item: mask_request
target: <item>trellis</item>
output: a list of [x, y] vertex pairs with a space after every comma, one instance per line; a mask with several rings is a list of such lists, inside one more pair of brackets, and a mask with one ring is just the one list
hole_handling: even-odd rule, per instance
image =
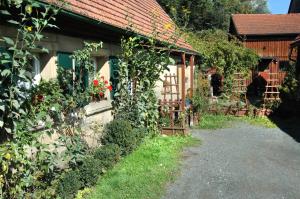
[[[247, 98], [247, 90], [250, 83], [249, 79], [247, 79], [243, 73], [234, 73], [233, 77], [232, 92], [231, 100], [233, 100], [237, 102], [233, 105], [229, 106], [226, 112], [226, 114], [230, 112], [232, 114], [239, 115], [239, 111], [244, 111], [246, 114], [249, 110], [249, 102]], [[241, 106], [241, 104], [244, 100], [245, 105], [243, 106]]]
[[160, 102], [160, 113], [163, 117], [167, 117], [168, 118], [170, 122], [168, 126], [166, 126], [162, 127], [162, 129], [165, 133], [170, 134], [186, 134], [185, 119], [184, 113], [185, 111], [184, 105], [181, 100], [180, 97], [178, 78], [178, 76], [174, 74], [166, 74], [164, 77], [163, 89], [162, 94], [163, 98]]
[[279, 88], [280, 84], [279, 69], [279, 62], [275, 60], [274, 60], [269, 69], [269, 72], [266, 81], [267, 82], [266, 89], [264, 95], [264, 106], [268, 103], [278, 101], [280, 101], [280, 95]]

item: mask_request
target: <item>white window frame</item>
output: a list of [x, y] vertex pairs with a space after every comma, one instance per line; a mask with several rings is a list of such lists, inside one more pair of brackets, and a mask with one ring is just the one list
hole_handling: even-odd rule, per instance
[[35, 55], [35, 58], [33, 60], [33, 80], [32, 78], [33, 85], [38, 85], [40, 82], [42, 78], [41, 75], [41, 64], [39, 55]]

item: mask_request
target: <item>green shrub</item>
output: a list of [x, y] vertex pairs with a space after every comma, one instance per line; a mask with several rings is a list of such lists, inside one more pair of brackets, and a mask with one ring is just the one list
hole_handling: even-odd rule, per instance
[[88, 156], [83, 159], [82, 163], [78, 168], [80, 175], [80, 180], [85, 184], [83, 185], [89, 187], [95, 185], [101, 172], [103, 167], [100, 161], [91, 156]]
[[126, 155], [130, 153], [135, 148], [137, 143], [136, 141], [136, 137], [133, 133], [133, 130], [131, 125], [128, 121], [124, 120], [114, 120], [105, 126], [104, 133], [104, 135], [101, 140], [104, 145], [111, 144], [116, 144], [120, 147], [121, 153], [121, 155]]
[[116, 164], [119, 161], [121, 153], [120, 148], [118, 145], [114, 144], [107, 144], [109, 145], [105, 145], [95, 150], [94, 154], [94, 158], [100, 161], [103, 167], [103, 168], [107, 169], [112, 168], [112, 166]]
[[133, 133], [136, 138], [136, 141], [137, 145], [140, 145], [145, 137], [146, 137], [148, 133], [148, 129], [144, 127], [145, 128], [135, 128], [133, 129]]
[[58, 188], [57, 192], [60, 197], [64, 199], [72, 199], [80, 188], [82, 188], [83, 184], [81, 180], [80, 179], [80, 174], [78, 170], [71, 170], [62, 175], [62, 177], [58, 186]]

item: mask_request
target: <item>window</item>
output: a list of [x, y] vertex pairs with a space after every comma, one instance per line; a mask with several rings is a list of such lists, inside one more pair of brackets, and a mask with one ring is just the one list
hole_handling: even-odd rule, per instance
[[279, 64], [279, 69], [283, 71], [288, 71], [288, 70], [291, 66], [289, 62], [290, 61], [280, 61]]
[[78, 79], [81, 74], [82, 76], [82, 80], [81, 78], [82, 84], [82, 85], [84, 88], [88, 88], [89, 84], [89, 77], [88, 70], [85, 69], [81, 70], [77, 64], [76, 66], [76, 62], [71, 57], [72, 54], [67, 52], [58, 52], [57, 55], [57, 59], [58, 67], [61, 67], [66, 70], [72, 70], [75, 64], [75, 70], [73, 74], [74, 75], [75, 75], [77, 79]]
[[32, 75], [33, 73], [33, 80], [32, 80], [34, 85], [38, 85], [40, 83], [41, 79], [41, 73], [40, 75], [41, 71], [40, 72], [41, 68], [40, 70], [41, 67], [40, 60], [38, 55], [36, 55], [36, 59], [35, 57], [32, 62], [33, 68]]

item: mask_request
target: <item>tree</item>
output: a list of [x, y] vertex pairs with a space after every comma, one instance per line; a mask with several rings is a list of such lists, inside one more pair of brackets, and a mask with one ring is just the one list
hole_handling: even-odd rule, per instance
[[[180, 26], [184, 26], [187, 22], [187, 27], [194, 30], [219, 29], [228, 30], [229, 26], [230, 15], [238, 13], [268, 13], [267, 0], [173, 0], [159, 0], [159, 2], [166, 11], [176, 22]], [[189, 15], [188, 19], [184, 16]]]

